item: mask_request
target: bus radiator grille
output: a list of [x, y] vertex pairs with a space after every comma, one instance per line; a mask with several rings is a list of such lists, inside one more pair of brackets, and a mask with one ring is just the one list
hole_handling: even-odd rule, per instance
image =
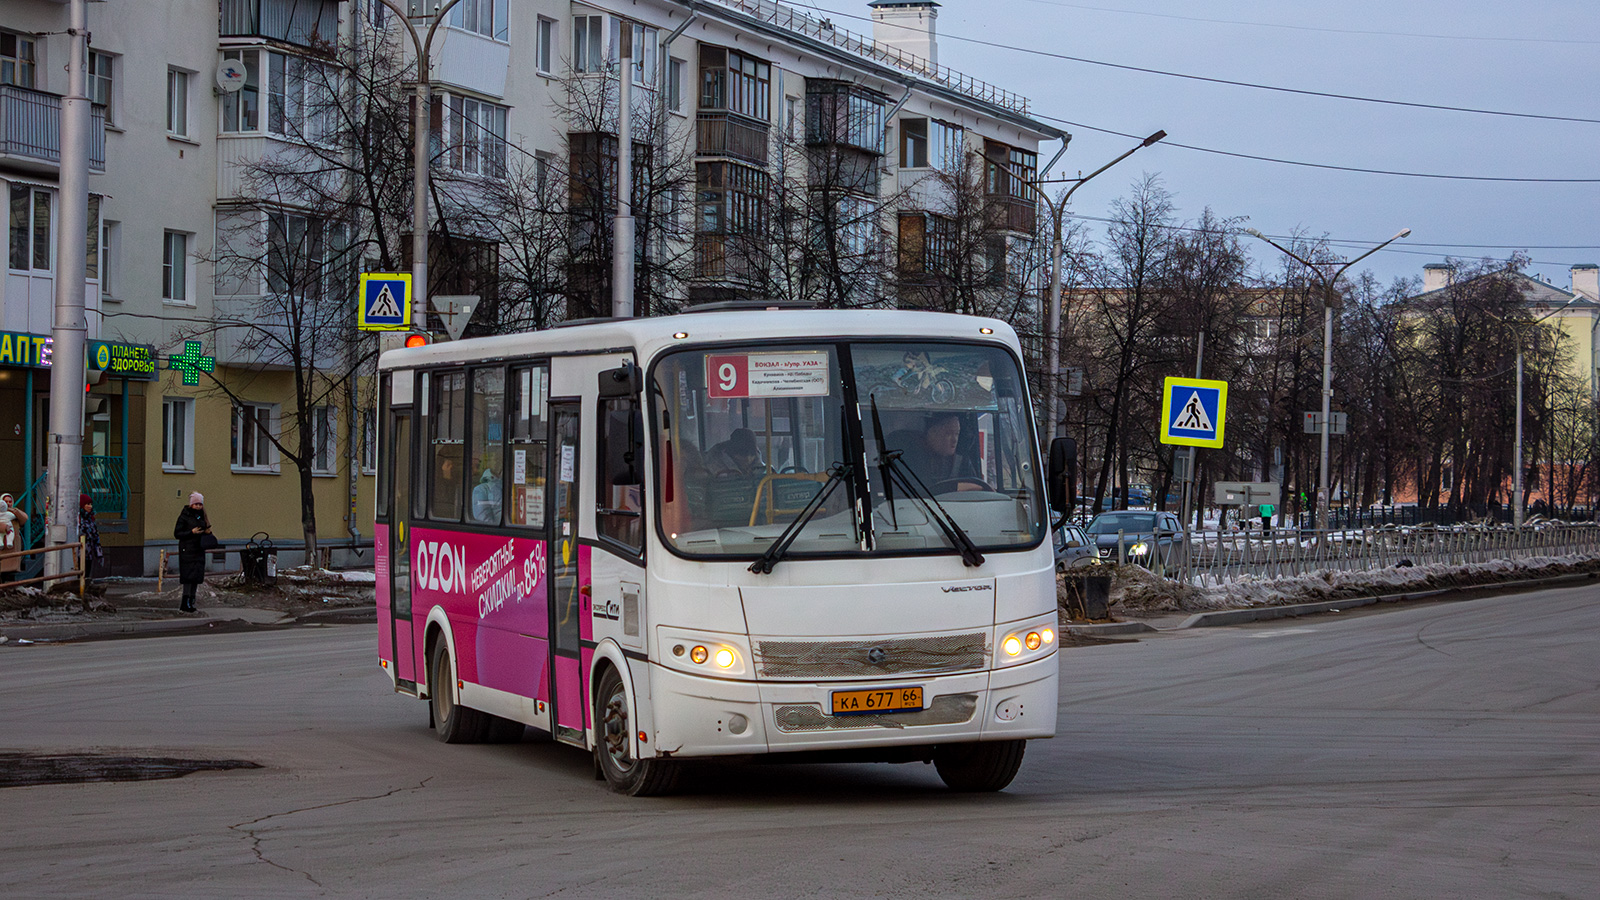
[[881, 642], [865, 641], [757, 641], [753, 649], [759, 675], [767, 677], [820, 678], [949, 673], [983, 669], [989, 656], [989, 635], [985, 632], [933, 637], [889, 639]]
[[910, 726], [962, 724], [971, 720], [976, 709], [977, 694], [955, 694], [937, 696], [928, 708], [922, 711], [877, 715], [828, 716], [817, 704], [795, 704], [778, 706], [774, 711], [774, 724], [781, 733], [796, 733], [869, 728], [901, 729]]

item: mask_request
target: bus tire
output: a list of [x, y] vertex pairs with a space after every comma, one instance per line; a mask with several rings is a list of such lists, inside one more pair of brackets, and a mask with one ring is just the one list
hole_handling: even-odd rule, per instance
[[1001, 790], [1008, 786], [1017, 774], [1023, 759], [1026, 741], [1022, 740], [999, 741], [942, 745], [935, 749], [933, 762], [940, 777], [951, 790], [962, 792], [992, 792]]
[[456, 679], [452, 659], [445, 641], [441, 637], [435, 644], [430, 655], [428, 674], [430, 712], [435, 724], [435, 732], [438, 739], [446, 743], [481, 743], [490, 727], [487, 714], [462, 706], [455, 701], [454, 687]]
[[678, 781], [679, 767], [675, 761], [655, 759], [643, 760], [633, 758], [630, 750], [632, 724], [629, 719], [626, 691], [619, 673], [614, 667], [605, 666], [595, 695], [596, 757], [597, 766], [612, 791], [631, 796], [654, 796], [672, 793]]

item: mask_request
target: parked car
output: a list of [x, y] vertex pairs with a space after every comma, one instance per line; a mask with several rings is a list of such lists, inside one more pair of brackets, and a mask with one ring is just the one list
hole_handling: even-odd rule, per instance
[[[1088, 526], [1087, 533], [1093, 538], [1098, 556], [1104, 562], [1129, 563], [1153, 568], [1158, 563], [1167, 567], [1181, 564], [1184, 551], [1181, 526], [1177, 516], [1168, 512], [1123, 510], [1099, 514]], [[1122, 548], [1122, 558], [1118, 560], [1119, 532]]]
[[1055, 530], [1054, 535], [1055, 560], [1057, 570], [1064, 572], [1070, 568], [1098, 564], [1098, 556], [1094, 543], [1079, 525], [1068, 523]]

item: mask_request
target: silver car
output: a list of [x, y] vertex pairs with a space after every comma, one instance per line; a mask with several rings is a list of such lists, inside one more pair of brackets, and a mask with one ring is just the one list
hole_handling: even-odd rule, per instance
[[1068, 523], [1063, 525], [1054, 532], [1055, 561], [1057, 570], [1063, 572], [1071, 568], [1094, 565], [1098, 564], [1094, 543], [1080, 526]]

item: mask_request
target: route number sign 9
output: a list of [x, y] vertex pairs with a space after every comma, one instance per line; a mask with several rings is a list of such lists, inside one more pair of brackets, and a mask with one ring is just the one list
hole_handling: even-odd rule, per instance
[[789, 396], [823, 396], [829, 394], [829, 357], [825, 351], [807, 352], [727, 354], [706, 356], [706, 378], [709, 399], [759, 398]]

